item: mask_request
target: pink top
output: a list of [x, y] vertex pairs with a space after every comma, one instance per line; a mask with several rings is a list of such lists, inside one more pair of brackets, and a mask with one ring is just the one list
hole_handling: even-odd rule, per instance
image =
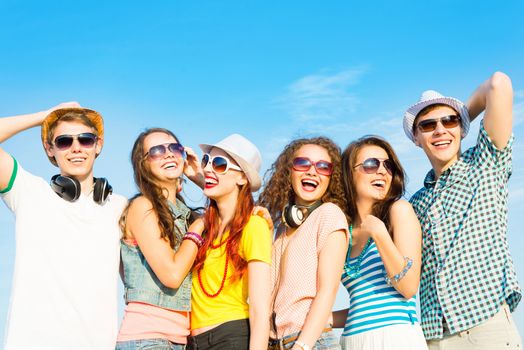
[[165, 339], [178, 344], [187, 344], [187, 337], [190, 333], [189, 329], [190, 323], [189, 312], [183, 312], [170, 310], [147, 304], [135, 302], [130, 302], [127, 306], [118, 336], [117, 341], [127, 341], [131, 340], [160, 338]]
[[[336, 231], [343, 230], [346, 234], [346, 242], [348, 238], [348, 224], [344, 214], [339, 207], [331, 203], [325, 203], [314, 211], [292, 236], [280, 235], [273, 244], [272, 256], [274, 265], [271, 269], [271, 284], [274, 288], [272, 296], [274, 301], [273, 310], [276, 314], [277, 335], [272, 332], [271, 338], [281, 338], [286, 335], [300, 331], [303, 326], [313, 300], [317, 293], [317, 275], [319, 254], [326, 242], [329, 235]], [[331, 315], [326, 324], [332, 323]]]

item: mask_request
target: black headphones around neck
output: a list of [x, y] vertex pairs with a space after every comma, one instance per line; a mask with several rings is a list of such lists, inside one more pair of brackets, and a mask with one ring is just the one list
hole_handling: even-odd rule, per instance
[[323, 204], [322, 201], [318, 201], [308, 206], [304, 206], [293, 204], [288, 204], [283, 208], [282, 213], [282, 220], [285, 225], [291, 228], [296, 228], [300, 226], [313, 211]]
[[[78, 180], [72, 177], [58, 175], [54, 175], [51, 179], [50, 185], [57, 195], [69, 202], [74, 202], [80, 197], [81, 191], [81, 186]], [[112, 192], [112, 187], [105, 178], [94, 178], [93, 199], [97, 204], [102, 205], [106, 202], [108, 197]]]

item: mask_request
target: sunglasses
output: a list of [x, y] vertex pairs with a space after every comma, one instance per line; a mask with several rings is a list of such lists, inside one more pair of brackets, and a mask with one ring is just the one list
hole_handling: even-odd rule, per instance
[[424, 132], [433, 132], [437, 127], [438, 122], [441, 122], [446, 129], [450, 129], [456, 127], [460, 124], [460, 117], [456, 115], [450, 115], [435, 119], [428, 119], [420, 121], [417, 125], [418, 129]]
[[203, 170], [211, 162], [211, 167], [214, 172], [221, 175], [226, 173], [230, 169], [241, 171], [243, 170], [240, 167], [233, 164], [228, 158], [221, 156], [217, 156], [213, 157], [207, 153], [203, 155], [201, 165]]
[[76, 135], [69, 135], [65, 134], [56, 137], [53, 143], [55, 147], [59, 150], [64, 150], [69, 149], [72, 145], [75, 139], [77, 140], [80, 145], [85, 148], [90, 148], [94, 146], [97, 140], [97, 135], [90, 133], [81, 133]]
[[373, 174], [377, 172], [380, 167], [381, 163], [389, 175], [393, 175], [395, 168], [394, 163], [389, 159], [382, 160], [375, 158], [368, 158], [361, 163], [354, 166], [354, 168], [361, 166], [365, 173], [369, 174]]
[[148, 152], [143, 157], [148, 157], [153, 160], [159, 159], [165, 156], [168, 150], [177, 157], [181, 158], [185, 160], [186, 158], [186, 153], [183, 145], [179, 143], [166, 143], [164, 144], [156, 145], [150, 148]]
[[293, 161], [292, 166], [295, 171], [304, 172], [308, 171], [312, 166], [314, 166], [318, 174], [326, 176], [330, 176], [333, 172], [333, 163], [323, 160], [321, 160], [316, 162], [312, 162], [309, 158], [303, 157], [296, 157]]

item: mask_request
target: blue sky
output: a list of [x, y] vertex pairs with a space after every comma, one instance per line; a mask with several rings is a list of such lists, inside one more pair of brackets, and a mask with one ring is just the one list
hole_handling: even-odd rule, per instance
[[[401, 119], [406, 107], [417, 100], [422, 90], [431, 89], [465, 100], [477, 86], [496, 70], [504, 71], [512, 78], [515, 91], [514, 110], [514, 133], [517, 138], [514, 148], [514, 170], [510, 185], [510, 244], [519, 277], [524, 279], [524, 254], [516, 248], [524, 243], [520, 229], [524, 224], [524, 177], [524, 29], [521, 23], [524, 4], [520, 1], [436, 1], [432, 2], [266, 1], [157, 1], [148, 6], [145, 2], [119, 1], [5, 1], [0, 2], [0, 117], [46, 109], [63, 101], [75, 100], [102, 113], [106, 121], [106, 143], [95, 169], [96, 175], [107, 177], [119, 193], [129, 196], [134, 192], [129, 154], [134, 138], [144, 127], [161, 126], [173, 130], [184, 143], [195, 148], [202, 142], [214, 142], [234, 132], [242, 133], [260, 147], [266, 169], [287, 142], [298, 136], [327, 135], [344, 147], [352, 140], [365, 134], [380, 134], [394, 145], [409, 174], [409, 189], [412, 194], [421, 184], [429, 165], [423, 153], [409, 142], [402, 132]], [[4, 205], [0, 205], [0, 343], [7, 312], [15, 246], [13, 217]], [[1, 146], [13, 154], [27, 170], [47, 178], [56, 172], [44, 156], [36, 129], [21, 133]], [[185, 192], [189, 201], [201, 202], [201, 194], [189, 186]], [[517, 325], [524, 335], [524, 310], [521, 305], [516, 312]], [[468, 146], [474, 144], [478, 127], [477, 121], [465, 142]], [[337, 299], [336, 307], [345, 305], [345, 291]]]

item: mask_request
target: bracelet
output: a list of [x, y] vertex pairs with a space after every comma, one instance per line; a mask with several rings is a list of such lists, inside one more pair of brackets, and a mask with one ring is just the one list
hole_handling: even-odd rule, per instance
[[188, 232], [183, 236], [183, 240], [190, 240], [194, 242], [197, 246], [199, 248], [201, 248], [204, 243], [204, 239], [198, 234], [194, 232]]
[[301, 346], [300, 347], [304, 350], [311, 350], [311, 349], [308, 345], [304, 343], [299, 341], [295, 341], [295, 345]]
[[385, 280], [387, 285], [392, 286], [400, 281], [407, 273], [412, 266], [413, 264], [413, 260], [409, 258], [404, 256], [404, 261], [405, 259], [406, 263], [403, 269], [399, 273], [395, 275], [391, 278], [386, 274], [388, 273], [384, 273]]

